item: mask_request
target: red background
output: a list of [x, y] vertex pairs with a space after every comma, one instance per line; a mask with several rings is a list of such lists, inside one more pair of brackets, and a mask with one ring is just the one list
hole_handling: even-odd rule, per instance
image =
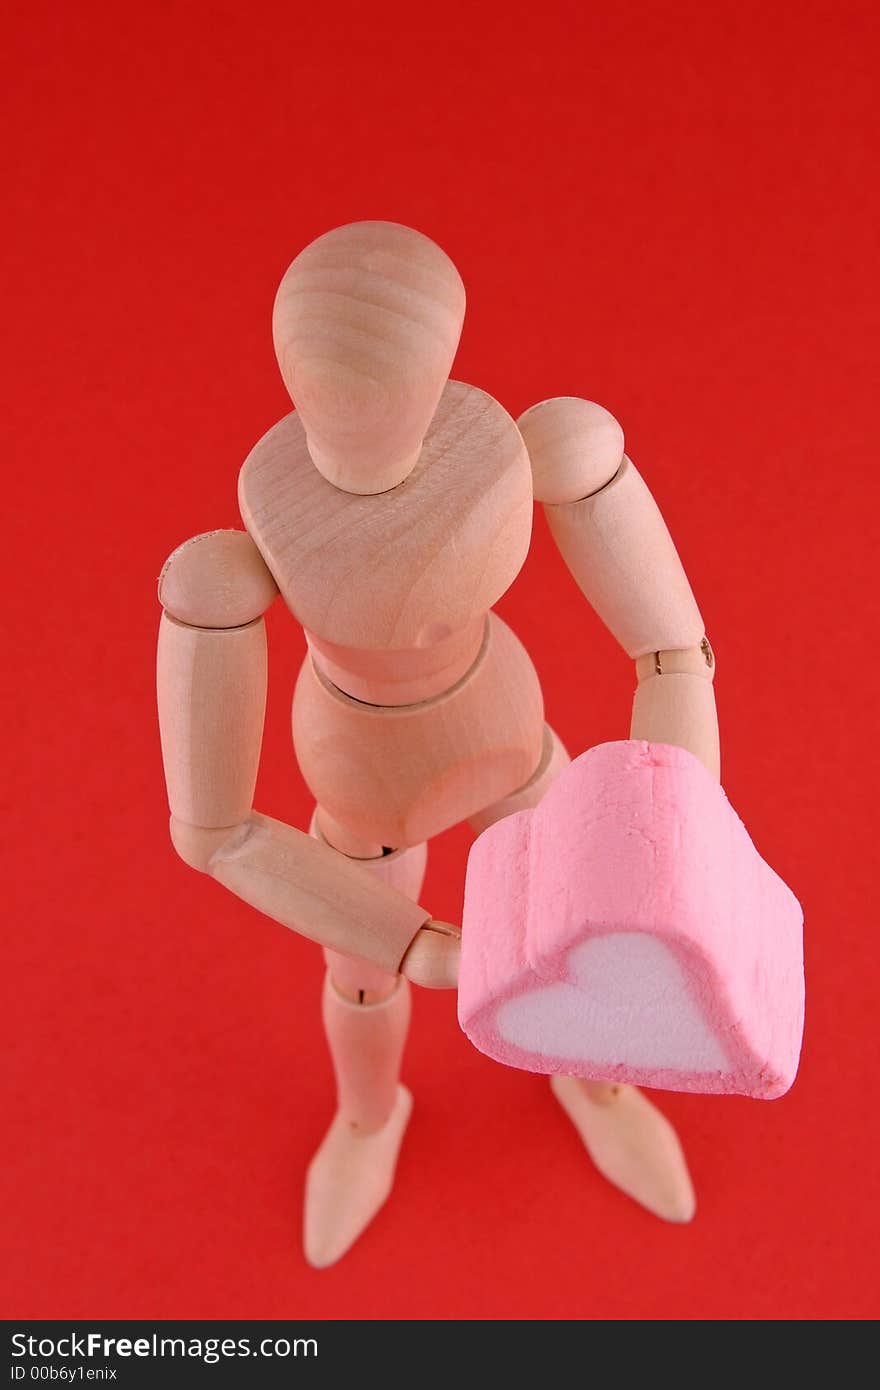
[[[863, 1318], [878, 1312], [869, 1275], [877, 1240], [876, 945], [872, 776], [862, 741], [878, 669], [867, 601], [875, 596], [876, 406], [867, 393], [877, 340], [875, 167], [870, 146], [877, 7], [839, 3], [427, 5], [38, 4], [28, 0], [7, 29], [7, 319], [5, 508], [8, 809], [3, 825], [9, 993], [5, 1314], [18, 1317]], [[237, 524], [234, 480], [249, 446], [289, 407], [271, 352], [270, 312], [275, 286], [292, 255], [321, 230], [364, 216], [403, 220], [431, 234], [457, 261], [469, 290], [469, 315], [454, 375], [486, 387], [514, 413], [548, 394], [587, 394], [614, 410], [678, 540], [718, 655], [726, 788], [760, 848], [805, 903], [809, 1024], [796, 1088], [778, 1103], [671, 1095], [661, 1099], [685, 1140], [701, 1204], [692, 1228], [672, 1229], [649, 1218], [596, 1176], [542, 1080], [497, 1067], [472, 1050], [456, 1029], [453, 997], [420, 995], [405, 1072], [417, 1102], [393, 1200], [349, 1258], [327, 1273], [309, 1271], [298, 1249], [301, 1176], [331, 1114], [330, 1070], [319, 1029], [319, 952], [186, 870], [169, 847], [154, 707], [155, 578], [166, 553], [194, 532]], [[626, 733], [632, 672], [568, 578], [539, 517], [532, 555], [501, 609], [535, 655], [551, 719], [573, 751]], [[272, 613], [270, 709], [258, 805], [304, 826], [311, 807], [288, 742], [289, 693], [304, 644], [294, 622]], [[467, 835], [455, 831], [434, 846], [424, 899], [439, 918], [459, 919]]]

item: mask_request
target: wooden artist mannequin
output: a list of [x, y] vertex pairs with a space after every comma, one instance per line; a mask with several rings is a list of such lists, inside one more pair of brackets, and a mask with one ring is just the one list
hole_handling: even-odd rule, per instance
[[[477, 833], [512, 811], [535, 804], [569, 756], [545, 721], [540, 684], [525, 648], [490, 609], [515, 579], [529, 548], [533, 499], [543, 502], [557, 546], [586, 597], [635, 663], [637, 681], [630, 737], [686, 747], [719, 775], [713, 658], [696, 604], [660, 512], [624, 451], [621, 428], [602, 407], [572, 397], [548, 401], [527, 411], [517, 425], [491, 396], [448, 378], [462, 326], [466, 295], [455, 267], [431, 240], [395, 224], [362, 222], [323, 235], [298, 256], [283, 279], [275, 304], [274, 333], [280, 368], [296, 408], [258, 442], [240, 472], [239, 499], [246, 532], [210, 531], [174, 551], [161, 573], [158, 699], [173, 843], [181, 857], [263, 912], [325, 947], [324, 1022], [337, 1080], [337, 1113], [307, 1173], [304, 1243], [311, 1264], [328, 1266], [349, 1248], [388, 1196], [412, 1101], [398, 1077], [410, 1014], [410, 983], [454, 988], [458, 969], [459, 933], [419, 906], [429, 838], [466, 819]], [[649, 1210], [670, 1221], [689, 1221], [695, 1202], [684, 1156], [670, 1124], [634, 1086], [553, 1077], [552, 1087], [602, 1174]], [[293, 695], [293, 739], [300, 766], [317, 804], [309, 835], [253, 811], [266, 693], [265, 611], [279, 593], [306, 633], [309, 649]]]

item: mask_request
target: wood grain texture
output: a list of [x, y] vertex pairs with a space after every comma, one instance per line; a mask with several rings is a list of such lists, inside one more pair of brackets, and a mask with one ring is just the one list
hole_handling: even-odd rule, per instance
[[468, 818], [471, 828], [478, 834], [497, 821], [515, 812], [536, 805], [559, 773], [570, 761], [569, 754], [559, 738], [549, 725], [545, 725], [541, 759], [535, 771], [526, 783], [508, 796], [484, 808]]
[[649, 1211], [663, 1220], [675, 1223], [689, 1223], [696, 1213], [696, 1197], [682, 1145], [671, 1124], [645, 1095], [635, 1087], [620, 1083], [595, 1082], [559, 1075], [550, 1078], [553, 1093], [573, 1124], [597, 1169], [608, 1181]]
[[208, 873], [210, 860], [226, 839], [237, 827], [238, 823], [219, 827], [211, 827], [197, 826], [182, 820], [172, 814], [169, 819], [169, 833], [174, 848], [180, 858], [190, 867], [201, 873]]
[[171, 616], [188, 625], [205, 628], [230, 628], [246, 624], [261, 616], [277, 596], [278, 589], [255, 544], [245, 531], [218, 530], [197, 536], [185, 542], [173, 552], [166, 562], [160, 575], [158, 589], [160, 603]]
[[332, 683], [356, 699], [375, 705], [400, 705], [424, 701], [447, 690], [465, 675], [478, 656], [485, 634], [486, 614], [482, 613], [467, 625], [428, 645], [408, 650], [354, 650], [326, 642], [306, 631], [306, 637], [316, 664]]
[[319, 804], [336, 821], [367, 842], [402, 848], [428, 839], [526, 783], [540, 760], [543, 743], [543, 701], [537, 674], [523, 645], [495, 614], [489, 614], [484, 647], [470, 672], [450, 691], [423, 703], [392, 708], [374, 707], [352, 699], [331, 685], [308, 657], [300, 671], [293, 703], [293, 737], [301, 772]]
[[622, 463], [624, 452], [624, 433], [617, 420], [603, 407], [593, 402], [573, 397], [560, 397], [541, 402], [527, 410], [517, 421], [527, 447], [531, 463], [535, 498], [541, 502], [555, 504], [577, 501], [599, 490], [612, 479]]
[[381, 1128], [367, 1132], [354, 1128], [339, 1110], [307, 1169], [303, 1221], [303, 1253], [308, 1264], [319, 1270], [334, 1265], [350, 1248], [381, 1209], [391, 1193], [399, 1152], [412, 1110], [412, 1096], [405, 1086], [398, 1085], [393, 1109], [387, 1121]]
[[392, 848], [384, 846], [378, 841], [367, 839], [337, 822], [324, 808], [316, 807], [310, 825], [310, 833], [319, 838], [345, 856], [367, 864], [375, 863], [389, 856], [385, 850]]
[[352, 1129], [361, 1134], [375, 1132], [387, 1121], [396, 1100], [401, 1061], [411, 1016], [411, 993], [408, 981], [399, 975], [392, 978], [392, 988], [385, 998], [373, 1002], [357, 1001], [340, 992], [329, 970], [325, 976], [322, 997], [322, 1019], [334, 1069], [338, 1112]]
[[461, 278], [447, 255], [428, 238], [409, 228], [386, 222], [363, 222], [343, 226], [318, 237], [295, 258], [279, 286], [273, 314], [273, 332], [281, 374], [303, 420], [314, 465], [333, 485], [354, 493], [380, 493], [399, 484], [413, 469], [457, 350], [465, 309], [465, 293]]
[[408, 979], [424, 988], [439, 989], [451, 989], [457, 986], [460, 968], [461, 948], [461, 931], [450, 924], [431, 919], [415, 936], [401, 963], [401, 971]]
[[260, 550], [292, 614], [315, 638], [342, 648], [387, 653], [425, 649], [447, 642], [490, 608], [512, 583], [528, 552], [532, 517], [531, 473], [524, 443], [510, 415], [486, 393], [458, 382], [447, 383], [415, 469], [404, 484], [380, 496], [358, 496], [340, 491], [319, 474], [309, 455], [303, 425], [296, 412], [275, 425], [255, 447], [241, 469], [238, 498], [244, 523]]
[[160, 624], [157, 658], [157, 693], [162, 753], [170, 808], [174, 816], [196, 827], [223, 827], [237, 824], [251, 808], [258, 769], [266, 700], [267, 664], [265, 624], [262, 618], [242, 627], [215, 630], [190, 627], [163, 613]]
[[[311, 835], [328, 844], [347, 858], [355, 858], [360, 866], [390, 885], [413, 901], [418, 901], [422, 891], [427, 862], [427, 845], [423, 843], [406, 849], [383, 853], [382, 848], [372, 846], [343, 830], [316, 807], [309, 829]], [[396, 977], [381, 971], [370, 962], [346, 956], [325, 948], [325, 958], [335, 987], [347, 997], [369, 1003], [377, 1002], [388, 995], [395, 986]]]
[[652, 676], [640, 682], [634, 694], [630, 733], [630, 738], [661, 744], [669, 744], [684, 748], [699, 758], [716, 778], [720, 778], [720, 742], [713, 681], [691, 671]]
[[396, 973], [415, 935], [431, 915], [388, 884], [311, 835], [252, 811], [212, 856], [208, 870], [212, 877], [259, 911], [308, 938], [343, 954], [364, 957], [386, 972]]
[[704, 633], [704, 624], [674, 544], [653, 497], [633, 464], [626, 458], [612, 481], [598, 493], [577, 502], [544, 506], [553, 537], [572, 574], [588, 601], [628, 654], [634, 658], [659, 649], [698, 647]]

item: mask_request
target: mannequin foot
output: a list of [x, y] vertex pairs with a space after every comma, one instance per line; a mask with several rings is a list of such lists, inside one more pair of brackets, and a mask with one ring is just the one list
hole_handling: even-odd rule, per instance
[[365, 1134], [355, 1130], [338, 1112], [308, 1169], [305, 1188], [304, 1251], [307, 1260], [313, 1267], [324, 1268], [338, 1261], [354, 1243], [384, 1204], [392, 1189], [399, 1151], [412, 1109], [412, 1096], [405, 1086], [398, 1085], [395, 1106], [381, 1130]]
[[[580, 1135], [596, 1167], [608, 1181], [658, 1217], [671, 1222], [686, 1223], [694, 1217], [696, 1201], [683, 1150], [673, 1127], [654, 1105], [635, 1087], [625, 1084], [584, 1083], [576, 1078], [556, 1075], [551, 1077], [551, 1088]], [[589, 1094], [587, 1087], [593, 1087], [594, 1095]]]

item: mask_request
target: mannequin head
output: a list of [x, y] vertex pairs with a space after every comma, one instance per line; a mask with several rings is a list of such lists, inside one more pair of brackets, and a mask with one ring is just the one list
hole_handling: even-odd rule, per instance
[[362, 494], [380, 493], [400, 484], [413, 468], [451, 367], [460, 336], [465, 308], [465, 291], [457, 270], [442, 250], [423, 234], [391, 222], [360, 222], [341, 227], [317, 238], [296, 257], [281, 282], [274, 305], [273, 330], [276, 351], [283, 378], [304, 426], [311, 458], [324, 477], [342, 490]]

